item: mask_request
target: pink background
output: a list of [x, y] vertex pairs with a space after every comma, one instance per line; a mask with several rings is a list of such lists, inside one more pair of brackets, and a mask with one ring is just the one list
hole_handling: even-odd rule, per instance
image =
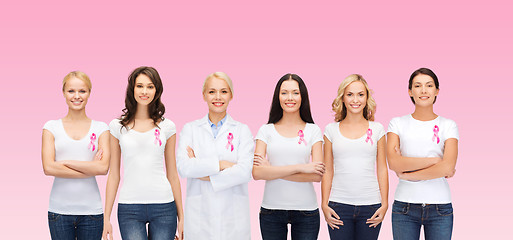
[[[512, 202], [510, 141], [512, 116], [510, 101], [513, 45], [511, 4], [507, 1], [435, 1], [423, 2], [401, 1], [369, 2], [313, 1], [269, 1], [258, 4], [235, 1], [206, 2], [128, 1], [113, 3], [106, 1], [84, 4], [73, 1], [10, 1], [3, 3], [0, 12], [0, 66], [2, 70], [1, 117], [2, 135], [1, 139], [2, 165], [0, 169], [2, 239], [49, 239], [47, 220], [48, 199], [53, 178], [43, 175], [40, 158], [41, 129], [46, 120], [62, 118], [68, 112], [61, 91], [61, 80], [71, 70], [81, 70], [89, 74], [93, 82], [93, 91], [86, 111], [91, 118], [107, 122], [121, 114], [127, 77], [131, 70], [142, 65], [154, 66], [159, 70], [165, 86], [163, 100], [167, 108], [166, 116], [175, 122], [180, 130], [185, 123], [204, 116], [208, 110], [201, 97], [202, 80], [213, 71], [226, 71], [234, 81], [235, 96], [228, 110], [235, 119], [248, 124], [254, 134], [266, 122], [275, 83], [286, 72], [298, 73], [305, 81], [309, 89], [314, 120], [322, 129], [333, 120], [330, 106], [339, 83], [350, 73], [360, 73], [368, 80], [378, 105], [377, 120], [387, 127], [390, 118], [410, 113], [414, 110], [407, 94], [407, 80], [412, 71], [423, 66], [433, 69], [439, 77], [441, 90], [435, 109], [436, 113], [458, 122], [461, 137], [456, 176], [450, 180], [455, 212], [454, 239], [505, 239], [509, 234], [509, 219], [513, 215]], [[262, 197], [264, 181], [253, 181], [249, 183], [253, 239], [259, 239], [258, 210]], [[379, 239], [392, 239], [389, 208]], [[390, 173], [390, 206], [398, 178]], [[328, 239], [326, 224], [322, 217], [319, 239]], [[103, 197], [107, 177], [101, 175], [98, 180]], [[111, 220], [115, 225], [115, 235], [120, 238], [114, 213]]]

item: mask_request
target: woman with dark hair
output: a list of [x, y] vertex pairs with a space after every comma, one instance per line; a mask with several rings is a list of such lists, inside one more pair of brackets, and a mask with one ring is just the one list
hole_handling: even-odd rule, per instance
[[55, 177], [50, 196], [48, 215], [48, 220], [51, 238], [61, 240], [100, 240], [103, 227], [103, 213], [101, 197], [95, 177], [97, 175], [105, 175], [109, 167], [109, 137], [107, 124], [87, 118], [85, 110], [91, 91], [91, 81], [85, 73], [78, 71], [73, 71], [66, 75], [62, 83], [62, 89], [68, 108], [68, 114], [61, 119], [48, 121], [43, 127], [42, 142], [42, 162], [45, 175]]
[[360, 239], [369, 240], [378, 239], [380, 228], [388, 207], [388, 170], [386, 160], [386, 143], [384, 127], [378, 122], [374, 122], [374, 116], [376, 108], [376, 104], [366, 81], [360, 74], [352, 74], [343, 80], [338, 89], [337, 97], [333, 101], [332, 108], [335, 113], [335, 122], [326, 125], [324, 140], [324, 161], [326, 165], [326, 172], [323, 178], [321, 187], [322, 191], [322, 209], [329, 228], [330, 239]]
[[[110, 139], [112, 152], [110, 170], [107, 183], [103, 239], [112, 239], [112, 226], [110, 222], [110, 217], [120, 181], [120, 159], [122, 154], [124, 170], [123, 183], [118, 202], [118, 221], [122, 239], [174, 239], [176, 234], [178, 239], [183, 239], [183, 215], [180, 184], [176, 167], [175, 155], [176, 127], [172, 121], [163, 117], [165, 108], [161, 101], [161, 97], [163, 90], [162, 81], [157, 71], [151, 67], [139, 67], [132, 72], [128, 79], [124, 113], [119, 119], [112, 120], [109, 126], [111, 135]], [[145, 230], [148, 222], [148, 232]]]
[[392, 226], [394, 239], [419, 239], [421, 227], [424, 226], [425, 240], [438, 240], [451, 239], [453, 224], [453, 211], [449, 186], [446, 178], [454, 177], [458, 150], [458, 143], [459, 135], [456, 123], [449, 119], [436, 115], [432, 109], [439, 92], [439, 81], [434, 72], [426, 68], [421, 68], [412, 73], [409, 80], [408, 91], [411, 99], [415, 105], [415, 111], [411, 114], [394, 118], [389, 122], [388, 133], [387, 153], [390, 169], [396, 172], [399, 180], [392, 209]]
[[287, 224], [291, 223], [291, 233], [292, 239], [317, 239], [320, 223], [317, 199], [312, 182], [320, 182], [325, 170], [323, 162], [322, 147], [323, 138], [320, 128], [314, 124], [311, 114], [307, 89], [302, 79], [297, 74], [286, 74], [278, 82], [275, 89], [268, 122], [259, 129], [256, 139], [253, 174], [254, 180], [266, 180], [263, 200], [260, 212], [260, 225], [263, 240], [276, 239], [287, 239]]

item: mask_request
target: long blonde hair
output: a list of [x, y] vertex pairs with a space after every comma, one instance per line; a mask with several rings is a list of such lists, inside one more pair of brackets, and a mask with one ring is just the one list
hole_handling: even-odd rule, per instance
[[332, 109], [335, 113], [335, 121], [339, 122], [346, 118], [347, 113], [347, 109], [342, 101], [346, 87], [352, 83], [358, 81], [362, 82], [366, 89], [367, 94], [367, 98], [366, 105], [363, 110], [363, 115], [365, 119], [370, 121], [374, 121], [374, 117], [376, 109], [376, 105], [375, 101], [371, 95], [372, 91], [370, 90], [366, 81], [361, 75], [357, 74], [351, 74], [343, 80], [338, 89], [337, 96], [334, 100], [332, 104]]

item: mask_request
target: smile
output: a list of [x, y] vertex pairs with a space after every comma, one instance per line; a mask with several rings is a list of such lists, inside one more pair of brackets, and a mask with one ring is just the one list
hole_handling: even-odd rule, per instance
[[293, 107], [297, 104], [295, 103], [286, 103], [284, 104], [288, 107]]
[[224, 105], [224, 103], [220, 102], [215, 102], [211, 104], [215, 105], [213, 106], [220, 107]]

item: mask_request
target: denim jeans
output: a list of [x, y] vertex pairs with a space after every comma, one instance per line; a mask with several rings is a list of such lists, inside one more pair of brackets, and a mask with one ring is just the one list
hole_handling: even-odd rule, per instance
[[[175, 202], [159, 204], [118, 204], [118, 219], [120, 231], [122, 239], [131, 240], [140, 240], [144, 239], [157, 240], [173, 240], [176, 232], [177, 224], [177, 211]], [[146, 230], [146, 224], [148, 224], [148, 233]]]
[[453, 224], [453, 209], [451, 203], [445, 204], [415, 204], [397, 201], [395, 201], [392, 210], [392, 224], [393, 236], [395, 240], [418, 240], [420, 236], [420, 232], [421, 226], [424, 226], [425, 240], [442, 240], [451, 239]]
[[381, 223], [375, 227], [369, 227], [370, 224], [366, 223], [367, 219], [371, 218], [374, 213], [381, 207], [381, 204], [366, 205], [362, 205], [358, 206], [346, 204], [335, 202], [329, 201], [328, 206], [334, 210], [343, 222], [345, 224], [336, 229], [331, 229], [330, 225], [328, 228], [330, 239], [350, 239], [348, 240], [357, 239], [368, 240], [377, 239], [380, 231]]
[[318, 209], [310, 211], [294, 210], [274, 210], [263, 208], [261, 208], [259, 216], [260, 220], [260, 226], [262, 238], [264, 240], [287, 240], [288, 229], [286, 225], [291, 224], [291, 236], [292, 240], [316, 240], [318, 236], [320, 224], [320, 218]]
[[103, 214], [95, 215], [66, 215], [50, 212], [48, 212], [48, 220], [51, 238], [54, 240], [100, 240], [102, 236], [103, 228]]

